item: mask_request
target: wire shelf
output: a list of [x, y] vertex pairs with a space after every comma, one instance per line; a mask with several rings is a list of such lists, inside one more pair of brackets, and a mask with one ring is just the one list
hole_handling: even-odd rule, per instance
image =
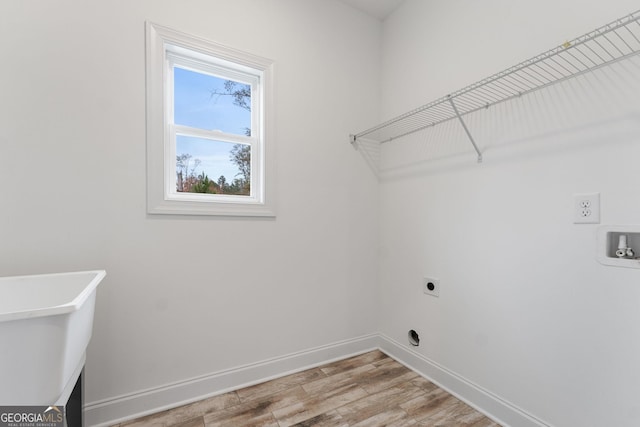
[[463, 117], [469, 114], [509, 100], [591, 71], [640, 53], [640, 10], [639, 10], [577, 38], [532, 58], [406, 113], [359, 133], [350, 136], [350, 142], [357, 148], [358, 138], [384, 143], [403, 137], [450, 120], [458, 119], [462, 125], [478, 155], [478, 161], [482, 161], [482, 155], [465, 124]]

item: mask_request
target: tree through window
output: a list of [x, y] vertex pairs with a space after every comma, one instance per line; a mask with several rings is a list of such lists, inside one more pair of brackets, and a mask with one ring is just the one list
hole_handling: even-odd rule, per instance
[[[173, 76], [173, 99], [174, 125], [180, 128], [176, 136], [176, 192], [182, 192], [245, 196], [251, 196], [251, 172], [252, 98], [252, 84], [255, 79], [249, 78], [248, 83], [225, 79], [221, 76], [227, 69], [210, 69], [204, 64], [199, 71], [193, 70], [198, 64], [191, 63], [188, 69], [178, 56], [173, 61], [171, 72]], [[243, 143], [233, 143], [237, 136], [243, 136], [248, 139]], [[202, 137], [202, 132], [211, 131], [210, 137]]]

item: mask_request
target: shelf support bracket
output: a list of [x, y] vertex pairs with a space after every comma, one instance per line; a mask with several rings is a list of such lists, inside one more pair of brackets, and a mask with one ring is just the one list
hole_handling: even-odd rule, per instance
[[358, 148], [356, 140], [357, 139], [356, 135], [350, 134], [349, 137], [349, 141], [354, 149], [355, 149], [357, 152]]
[[450, 95], [447, 97], [451, 105], [456, 116], [460, 122], [462, 126], [474, 148], [477, 154], [477, 162], [480, 163], [482, 162], [482, 155], [470, 132], [467, 127], [454, 102]]

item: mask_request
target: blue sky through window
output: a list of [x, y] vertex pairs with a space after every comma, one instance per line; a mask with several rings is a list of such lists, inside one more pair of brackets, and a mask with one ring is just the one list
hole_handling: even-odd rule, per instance
[[[181, 125], [208, 130], [218, 130], [226, 133], [245, 135], [245, 130], [251, 127], [251, 112], [233, 104], [233, 96], [214, 94], [226, 92], [224, 85], [226, 79], [188, 70], [178, 67], [174, 67], [174, 123]], [[237, 144], [187, 136], [178, 135], [176, 142], [176, 155], [191, 154], [193, 159], [199, 159], [201, 163], [195, 171], [196, 176], [204, 171], [212, 181], [216, 181], [223, 174], [228, 182], [232, 182], [234, 178], [238, 177], [239, 171], [235, 164], [230, 161], [230, 150]]]

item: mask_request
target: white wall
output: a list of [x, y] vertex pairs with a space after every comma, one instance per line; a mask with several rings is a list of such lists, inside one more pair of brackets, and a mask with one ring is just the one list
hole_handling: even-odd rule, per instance
[[[377, 182], [348, 142], [348, 133], [367, 124], [377, 115], [381, 24], [335, 1], [291, 0], [217, 0], [159, 1], [11, 0], [0, 2], [0, 48], [4, 58], [0, 73], [0, 181], [4, 183], [0, 219], [0, 274], [7, 275], [103, 268], [109, 273], [98, 292], [94, 336], [87, 353], [86, 403], [96, 402], [376, 332], [375, 308], [377, 219]], [[145, 19], [275, 60], [278, 207], [276, 220], [169, 217], [145, 214], [145, 76], [144, 27]]]
[[[380, 272], [381, 333], [405, 344], [409, 328], [420, 332], [419, 354], [551, 426], [636, 426], [640, 424], [640, 367], [640, 270], [609, 267], [596, 262], [596, 226], [572, 224], [573, 193], [601, 192], [602, 224], [640, 224], [640, 200], [637, 196], [640, 118], [638, 73], [640, 62], [636, 59], [467, 118], [484, 153], [484, 163], [479, 164], [458, 123], [448, 123], [428, 133], [383, 145], [381, 171], [381, 249]], [[383, 26], [382, 119], [390, 118], [511, 66], [635, 10], [638, 2], [619, 0], [610, 2], [475, 0], [432, 1], [408, 0]], [[431, 275], [442, 280], [439, 299], [421, 294], [421, 276]]]

